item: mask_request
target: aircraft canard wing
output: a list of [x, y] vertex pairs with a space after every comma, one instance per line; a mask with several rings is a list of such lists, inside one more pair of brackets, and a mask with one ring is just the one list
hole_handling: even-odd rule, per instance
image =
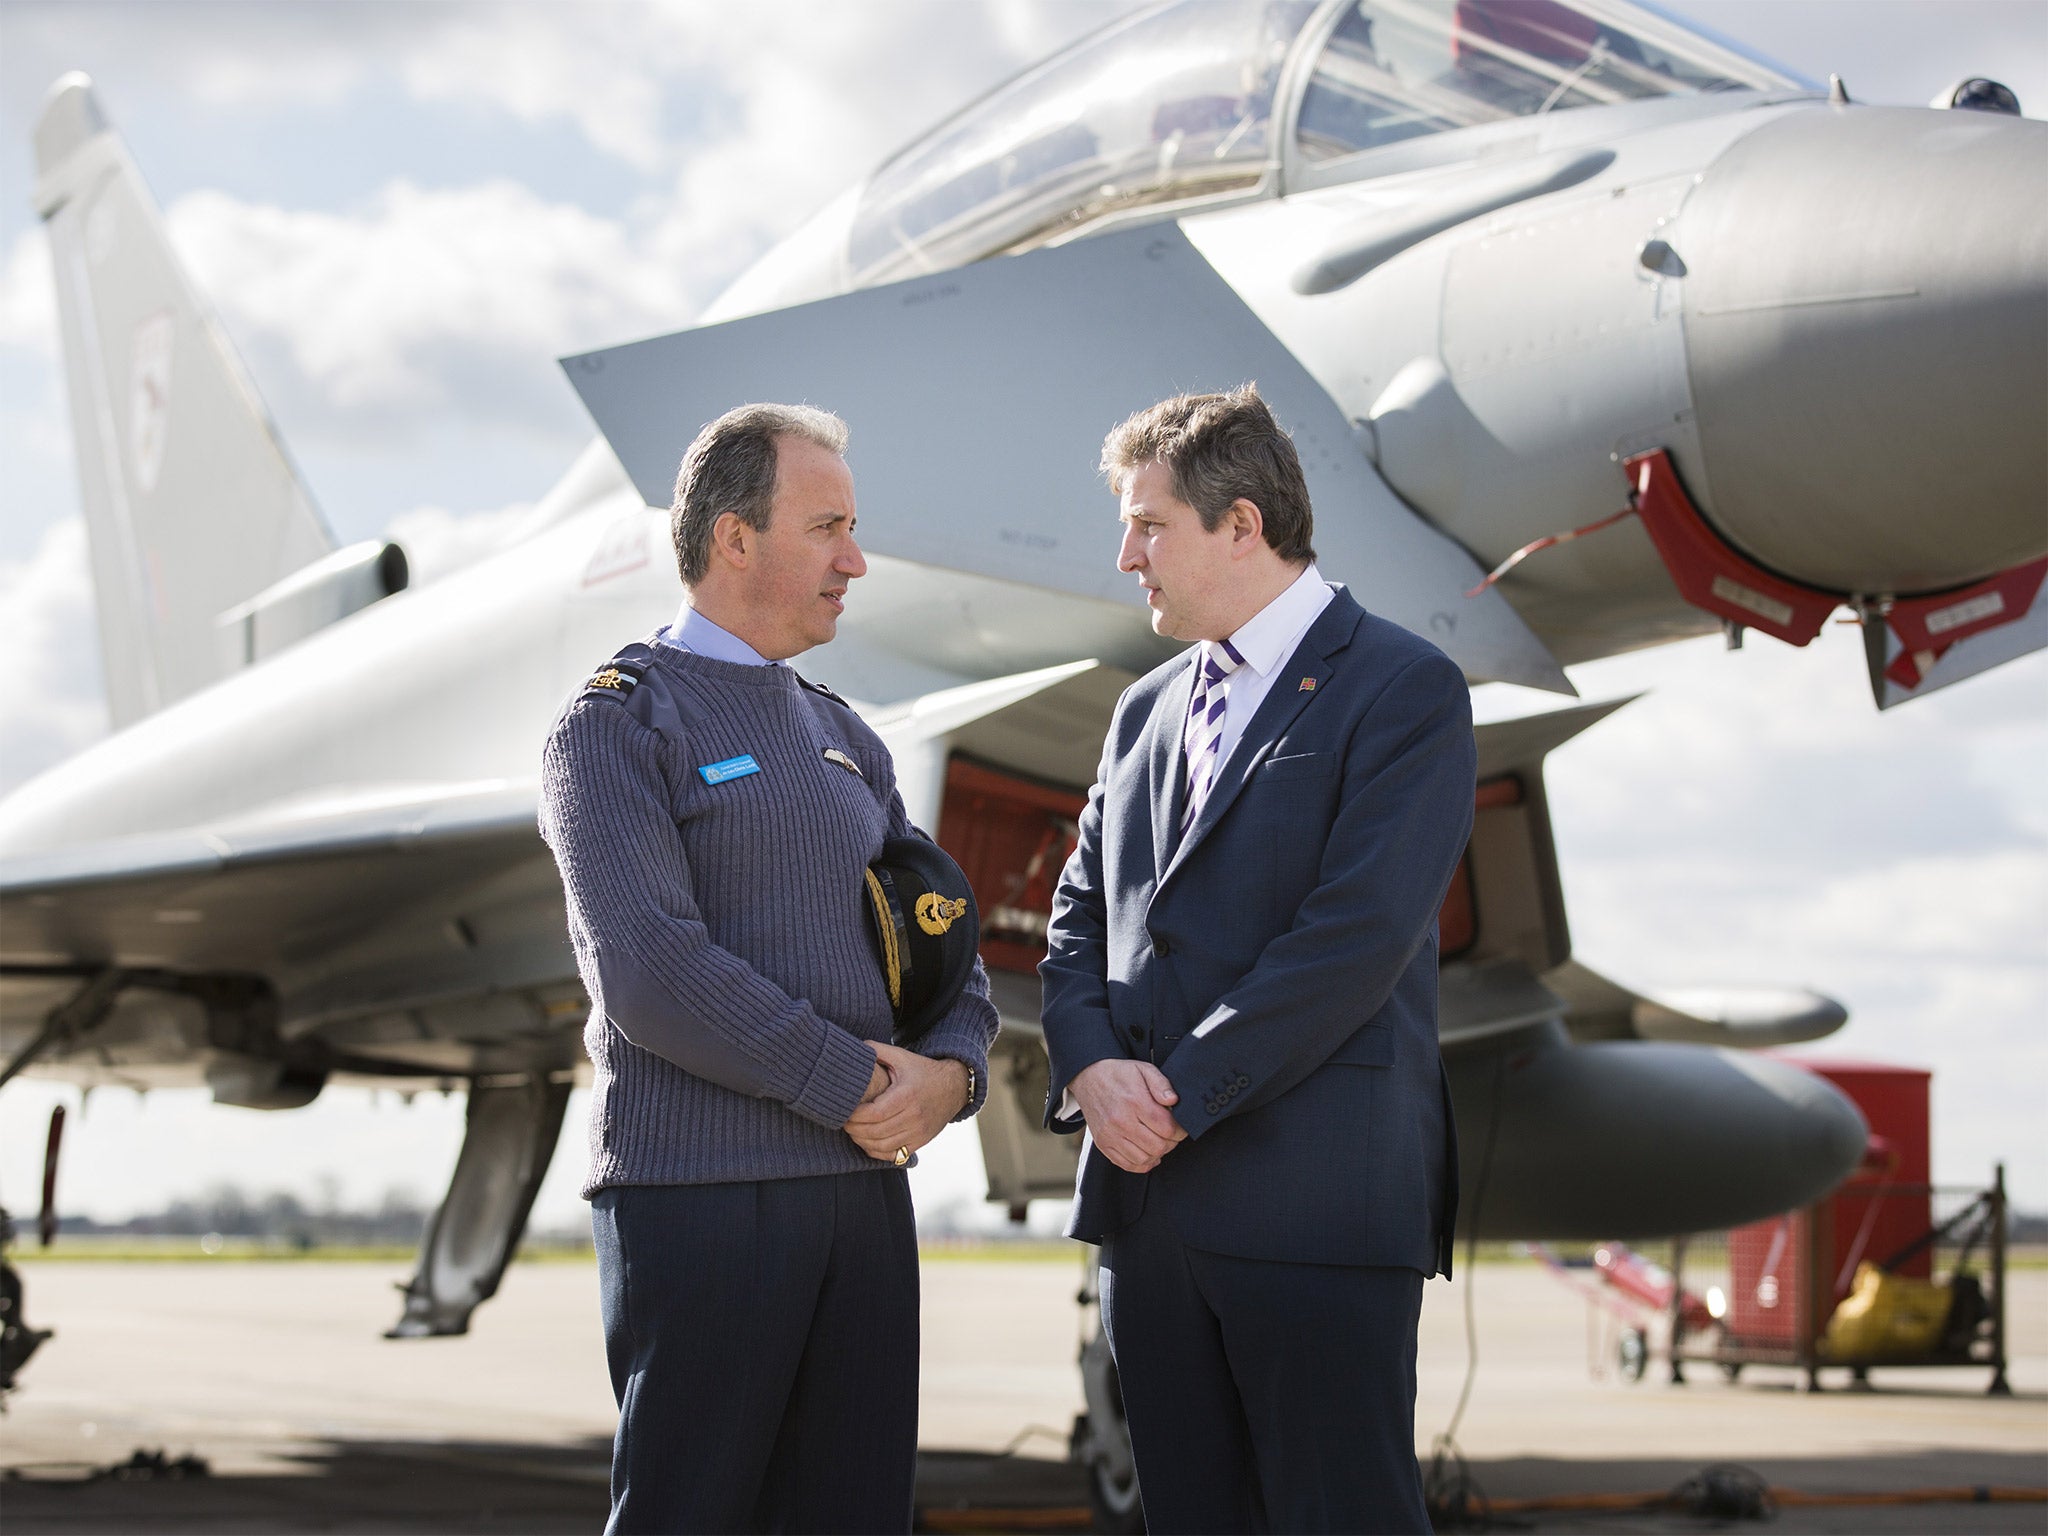
[[463, 914], [521, 905], [511, 887], [553, 893], [552, 910], [559, 928], [560, 895], [553, 864], [536, 830], [537, 786], [491, 783], [399, 791], [275, 810], [231, 823], [93, 843], [0, 861], [0, 970], [14, 977], [115, 968], [198, 974], [305, 975], [367, 945], [389, 956], [477, 949], [478, 935]]
[[1435, 641], [1476, 680], [1510, 681], [1569, 694], [1574, 691], [1553, 655], [1495, 590], [1465, 597], [1484, 575], [1466, 550], [1412, 512], [1380, 479], [1332, 397], [1196, 251], [1175, 223], [1102, 236], [565, 359], [568, 376], [649, 505], [667, 505], [682, 451], [699, 427], [744, 400], [799, 400], [843, 411], [854, 431], [848, 456], [858, 478], [863, 545], [884, 555], [1136, 605], [1135, 584], [1116, 570], [1114, 505], [1095, 469], [1105, 431], [1130, 414], [1178, 392], [1225, 390], [1252, 379], [1296, 441], [1318, 515], [1314, 538], [1323, 572], [1348, 584], [1367, 607]]

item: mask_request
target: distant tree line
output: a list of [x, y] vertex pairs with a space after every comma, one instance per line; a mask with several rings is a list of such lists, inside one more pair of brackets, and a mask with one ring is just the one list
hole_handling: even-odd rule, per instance
[[223, 1181], [193, 1196], [172, 1199], [162, 1210], [111, 1223], [80, 1216], [63, 1216], [59, 1232], [78, 1236], [204, 1236], [279, 1241], [303, 1247], [413, 1245], [419, 1240], [432, 1211], [409, 1188], [391, 1188], [372, 1208], [344, 1209], [331, 1183], [313, 1202], [283, 1189], [260, 1194]]
[[[343, 1205], [339, 1181], [330, 1176], [318, 1180], [317, 1191], [310, 1196], [285, 1190], [255, 1192], [231, 1182], [219, 1182], [194, 1195], [172, 1199], [161, 1210], [111, 1222], [80, 1215], [60, 1216], [59, 1235], [99, 1239], [218, 1238], [302, 1248], [413, 1247], [420, 1241], [435, 1209], [409, 1187], [391, 1186], [374, 1204], [353, 1208]], [[591, 1242], [587, 1217], [550, 1226], [529, 1225], [521, 1248], [587, 1248]], [[33, 1219], [23, 1223], [17, 1212], [16, 1228], [32, 1242]]]

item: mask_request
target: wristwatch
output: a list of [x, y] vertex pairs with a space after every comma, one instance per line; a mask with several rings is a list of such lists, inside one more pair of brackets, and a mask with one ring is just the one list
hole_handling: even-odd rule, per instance
[[963, 1063], [966, 1073], [967, 1080], [966, 1089], [966, 1099], [963, 1105], [963, 1111], [973, 1106], [976, 1098], [978, 1079], [975, 1069], [971, 1066]]

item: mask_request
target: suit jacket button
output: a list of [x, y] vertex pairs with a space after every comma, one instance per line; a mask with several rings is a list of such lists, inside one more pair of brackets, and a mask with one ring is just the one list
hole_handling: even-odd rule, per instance
[[1133, 1026], [1130, 1031], [1130, 1037], [1133, 1043], [1143, 1043], [1147, 1037], [1147, 1030], [1141, 1026]]
[[1159, 936], [1154, 936], [1152, 948], [1155, 955], [1163, 957], [1171, 953], [1171, 945], [1167, 939]]
[[1236, 1087], [1241, 1089], [1251, 1087], [1251, 1081], [1247, 1076], [1240, 1074], [1236, 1079]]

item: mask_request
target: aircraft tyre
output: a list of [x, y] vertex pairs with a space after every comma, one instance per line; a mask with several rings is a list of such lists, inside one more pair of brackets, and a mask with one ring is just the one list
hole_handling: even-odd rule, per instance
[[1631, 1327], [1623, 1330], [1617, 1342], [1617, 1367], [1622, 1378], [1631, 1383], [1639, 1383], [1645, 1376], [1649, 1354], [1648, 1340], [1644, 1330]]
[[1143, 1505], [1115, 1366], [1107, 1340], [1099, 1325], [1082, 1350], [1081, 1364], [1086, 1412], [1076, 1417], [1070, 1455], [1087, 1468], [1094, 1530], [1121, 1536], [1136, 1536], [1146, 1530]]

